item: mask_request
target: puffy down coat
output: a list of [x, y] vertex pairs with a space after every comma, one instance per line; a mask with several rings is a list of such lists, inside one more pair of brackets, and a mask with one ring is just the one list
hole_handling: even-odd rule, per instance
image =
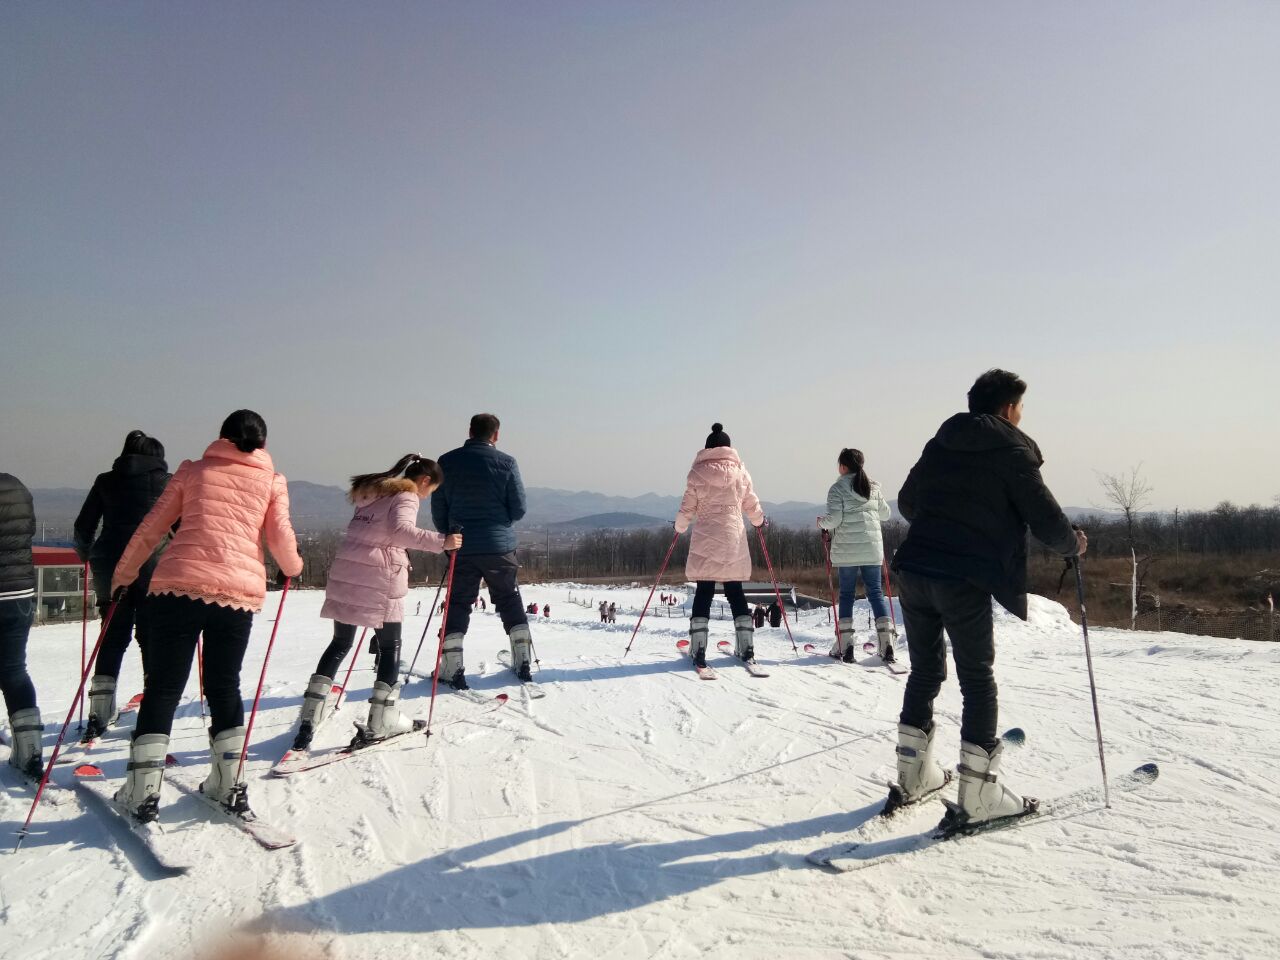
[[729, 446], [700, 450], [688, 475], [687, 486], [675, 523], [676, 532], [683, 533], [695, 521], [686, 567], [686, 578], [696, 581], [739, 582], [751, 579], [752, 565], [742, 516], [745, 512], [753, 526], [763, 524], [764, 513], [753, 488], [751, 478], [736, 451]]
[[883, 560], [883, 542], [881, 524], [890, 519], [891, 509], [876, 481], [870, 482], [870, 497], [863, 497], [853, 489], [851, 476], [843, 475], [830, 487], [827, 500], [827, 514], [818, 519], [818, 526], [831, 533], [831, 564], [837, 567], [862, 566], [879, 566]]

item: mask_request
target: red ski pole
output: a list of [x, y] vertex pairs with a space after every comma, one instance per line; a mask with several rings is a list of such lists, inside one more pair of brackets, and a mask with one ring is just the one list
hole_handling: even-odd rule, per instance
[[362, 628], [359, 638], [354, 646], [347, 672], [335, 703], [334, 710], [339, 709], [355, 663], [359, 652], [362, 648], [364, 639], [368, 628]]
[[831, 598], [832, 608], [835, 613], [834, 620], [838, 648], [843, 654], [844, 646], [842, 640], [839, 622], [838, 599], [834, 585], [830, 553], [830, 535], [824, 530], [821, 538], [823, 543], [829, 591]]
[[674, 535], [666, 555], [663, 560], [653, 587], [649, 594], [623, 656], [628, 654], [651, 602], [654, 593], [664, 573], [680, 534], [677, 531]]
[[268, 643], [252, 708], [247, 726], [236, 776], [235, 783], [240, 783], [253, 727], [268, 666], [270, 657], [282, 615], [283, 607], [289, 591], [292, 578], [286, 578], [283, 587], [280, 603], [277, 610], [277, 615]]
[[44, 772], [23, 826], [19, 832], [15, 852], [19, 849], [28, 834], [30, 825], [60, 752], [64, 739], [77, 708], [82, 703], [84, 690], [91, 669], [95, 661], [118, 603], [112, 601], [104, 617], [96, 643], [82, 670], [80, 683]]
[[457, 550], [450, 551], [450, 559], [446, 577], [445, 602], [445, 612], [439, 630], [439, 640], [436, 660], [432, 678], [432, 685], [427, 724], [424, 736], [429, 737], [431, 733], [431, 725], [438, 682], [447, 622], [447, 614], [452, 591], [457, 555]]
[[793, 647], [793, 652], [798, 652], [789, 624], [777, 579], [767, 548], [763, 534], [762, 525], [756, 528], [761, 549], [775, 590], [775, 594], [788, 635]]
[[[82, 573], [82, 634], [81, 657], [81, 672], [84, 672], [86, 665], [87, 635], [88, 582], [90, 571], [88, 562], [84, 562]], [[81, 703], [77, 730], [83, 730], [84, 712], [83, 697]]]
[[884, 574], [885, 586], [891, 617], [891, 627], [893, 635], [896, 639], [898, 635], [896, 623], [896, 614], [893, 601], [893, 596], [888, 563], [886, 558], [881, 560]]

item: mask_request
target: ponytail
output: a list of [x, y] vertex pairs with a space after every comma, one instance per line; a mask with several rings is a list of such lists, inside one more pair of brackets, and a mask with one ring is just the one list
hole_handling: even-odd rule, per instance
[[422, 457], [416, 453], [403, 455], [388, 471], [351, 476], [351, 488], [353, 494], [361, 488], [376, 484], [382, 481], [402, 476], [416, 483], [426, 476], [433, 485], [438, 485], [443, 477], [442, 470], [435, 461]]
[[865, 471], [864, 466], [865, 458], [861, 451], [851, 448], [843, 448], [839, 454], [838, 463], [848, 469], [852, 489], [864, 498], [869, 499], [871, 495], [871, 489], [870, 480]]

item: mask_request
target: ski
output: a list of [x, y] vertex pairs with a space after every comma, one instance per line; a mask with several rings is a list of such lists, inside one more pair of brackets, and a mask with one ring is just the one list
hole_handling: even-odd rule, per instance
[[[534, 699], [539, 699], [545, 697], [545, 691], [541, 689], [537, 683], [531, 680], [520, 680], [521, 686], [529, 698]], [[504, 649], [497, 652], [497, 658], [501, 664], [514, 672], [512, 656], [509, 650]]]
[[[1024, 814], [967, 825], [956, 822], [954, 815], [958, 808], [951, 804], [942, 822], [923, 832], [876, 841], [852, 844], [834, 853], [829, 852], [812, 854], [807, 858], [811, 863], [841, 873], [848, 872], [925, 850], [942, 843], [1014, 828], [1035, 821], [1080, 811], [1098, 800], [1099, 787], [1088, 787], [1045, 801], [1027, 798], [1028, 808]], [[1129, 792], [1150, 784], [1158, 778], [1160, 768], [1154, 763], [1145, 763], [1126, 774], [1109, 781], [1108, 786], [1112, 793]]]
[[[700, 679], [707, 680], [713, 680], [717, 679], [717, 675], [714, 669], [709, 666], [700, 667], [694, 664], [694, 669]], [[686, 639], [678, 640], [676, 644], [678, 650], [685, 655], [689, 655], [690, 641]]]
[[199, 784], [184, 779], [178, 776], [169, 776], [168, 781], [180, 792], [197, 798], [222, 821], [236, 826], [265, 849], [272, 850], [282, 849], [294, 845], [297, 841], [295, 837], [283, 830], [263, 821], [251, 810], [240, 813], [231, 810], [220, 802], [205, 795], [199, 788]]
[[138, 710], [144, 696], [140, 693], [133, 696], [118, 712], [117, 719], [107, 730], [92, 738], [80, 740], [68, 746], [60, 752], [57, 763], [59, 765], [82, 762], [87, 755], [102, 743], [103, 739], [114, 741], [128, 736], [132, 730], [118, 726], [119, 719]]
[[[9, 763], [9, 755], [0, 756], [0, 770], [11, 771], [13, 776], [16, 780], [16, 786], [33, 791], [38, 790], [41, 777], [31, 777]], [[55, 782], [51, 778], [47, 781], [45, 789], [49, 802], [55, 806], [60, 805], [69, 800], [72, 792], [70, 789]], [[12, 746], [6, 731], [0, 730], [0, 745], [11, 751]]]
[[86, 763], [75, 770], [75, 783], [81, 795], [89, 799], [88, 807], [117, 822], [122, 822], [139, 841], [157, 866], [170, 875], [179, 875], [187, 872], [190, 867], [189, 859], [193, 850], [186, 835], [189, 828], [179, 827], [171, 831], [166, 830], [158, 820], [147, 823], [139, 822], [122, 806], [116, 802], [112, 785], [107, 782], [100, 768]]
[[[751, 660], [738, 660], [751, 676], [759, 678], [765, 678], [769, 676], [769, 673], [759, 666], [754, 659]], [[736, 652], [732, 649], [732, 645], [728, 640], [723, 640], [718, 642], [718, 647], [722, 653], [732, 656], [737, 660]]]
[[377, 741], [365, 742], [356, 739], [350, 744], [316, 753], [298, 752], [291, 757], [287, 756], [270, 769], [270, 776], [283, 777], [312, 770], [361, 755], [397, 741], [410, 733], [419, 732], [425, 729], [426, 724], [425, 720], [414, 720], [412, 729], [403, 734], [394, 735]]
[[869, 662], [864, 661], [863, 665], [871, 668], [883, 666], [889, 673], [896, 676], [902, 676], [910, 671], [906, 668], [898, 666], [896, 660], [890, 661], [882, 661], [876, 654], [877, 646], [875, 642], [869, 641], [863, 644], [864, 652], [871, 654], [870, 659], [875, 662]]
[[[276, 764], [277, 766], [300, 757], [307, 757], [310, 753], [310, 749], [294, 750], [291, 745]], [[325, 727], [329, 720], [341, 710], [341, 705], [335, 705], [326, 711], [324, 718], [312, 729], [312, 743], [319, 730]], [[331, 687], [329, 696], [333, 698], [333, 702], [337, 704], [337, 698], [343, 695], [345, 689], [334, 683]]]

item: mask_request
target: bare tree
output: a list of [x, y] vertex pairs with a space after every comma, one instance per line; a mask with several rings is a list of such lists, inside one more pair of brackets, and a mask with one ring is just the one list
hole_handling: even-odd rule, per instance
[[1136, 516], [1149, 505], [1153, 489], [1142, 475], [1142, 464], [1130, 468], [1128, 474], [1113, 474], [1099, 473], [1099, 482], [1103, 489], [1106, 499], [1122, 512], [1125, 521], [1129, 547], [1134, 548], [1134, 525]]

